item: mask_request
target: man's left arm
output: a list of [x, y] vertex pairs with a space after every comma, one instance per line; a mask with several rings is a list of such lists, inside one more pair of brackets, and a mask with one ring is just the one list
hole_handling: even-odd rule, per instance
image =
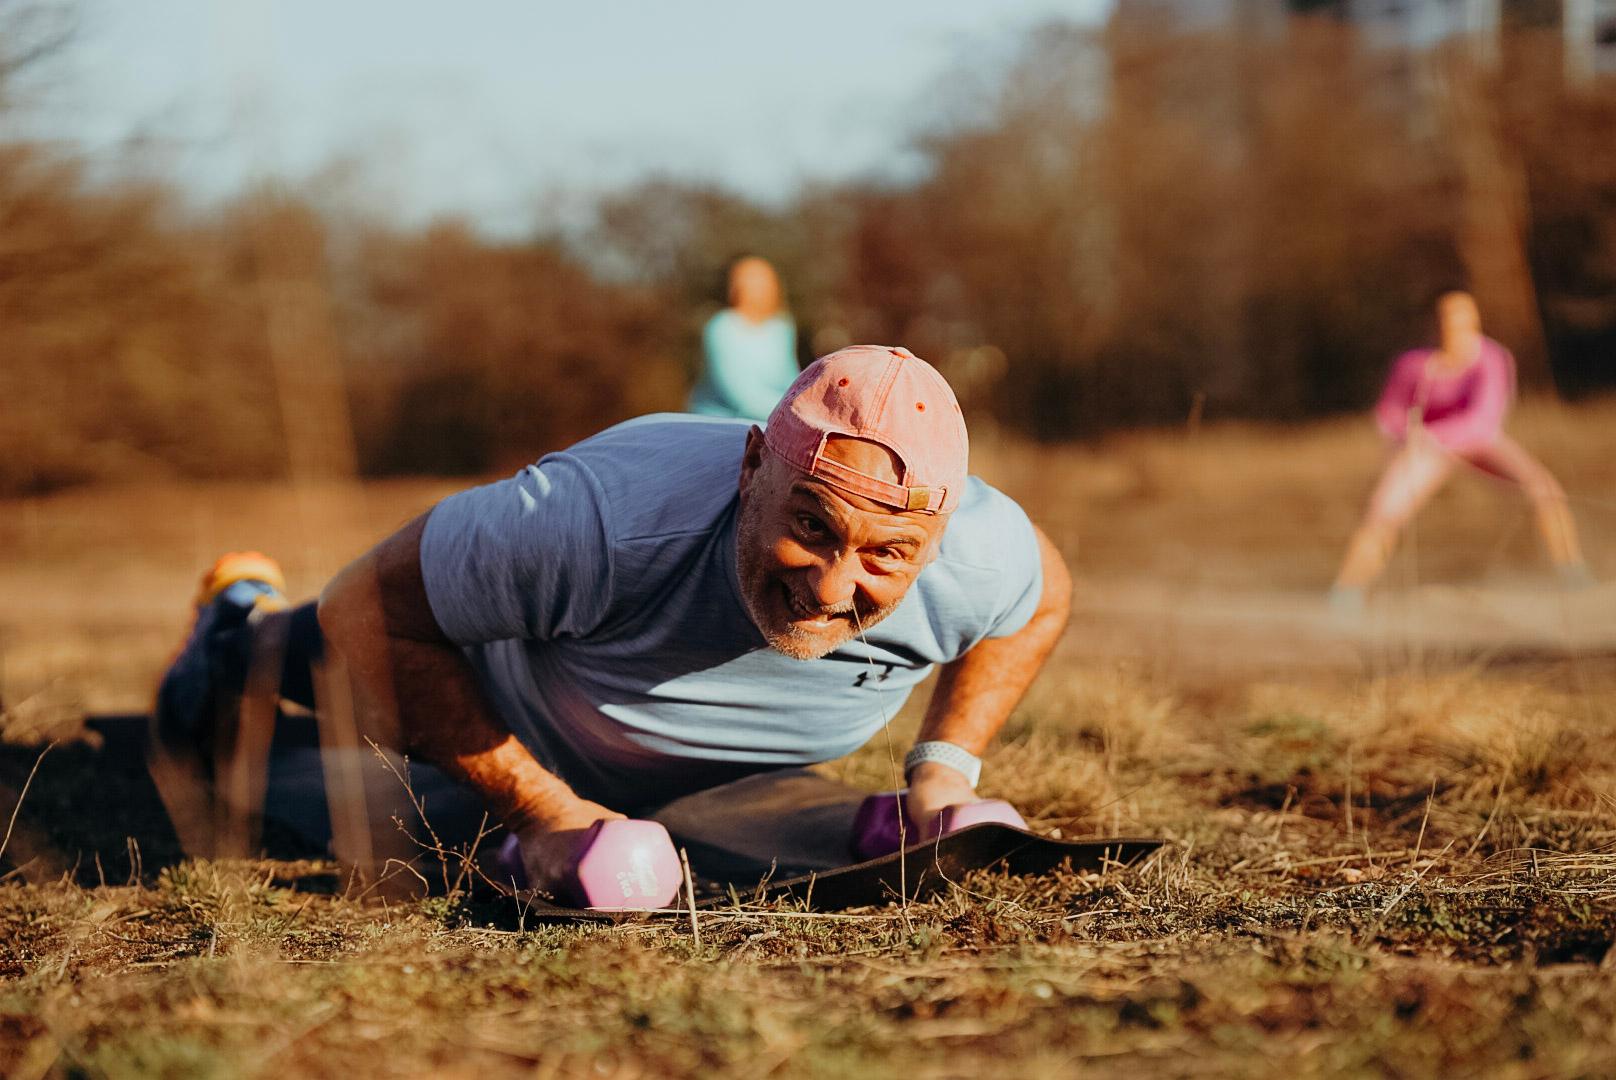
[[[1041, 530], [1035, 529], [1042, 572], [1042, 588], [1038, 605], [1026, 625], [1005, 637], [983, 639], [956, 660], [943, 667], [919, 734], [919, 741], [945, 741], [981, 757], [1046, 661], [1069, 619], [1072, 584], [1061, 553]], [[909, 816], [919, 825], [924, 839], [933, 835], [939, 813], [948, 806], [976, 801], [974, 786], [962, 772], [939, 762], [920, 762], [909, 774]]]

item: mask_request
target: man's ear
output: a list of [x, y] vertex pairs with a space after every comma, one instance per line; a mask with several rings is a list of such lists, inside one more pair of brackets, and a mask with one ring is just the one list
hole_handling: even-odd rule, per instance
[[766, 450], [763, 433], [760, 427], [753, 425], [747, 436], [739, 478], [739, 491], [742, 496], [746, 495], [758, 470], [762, 467]]

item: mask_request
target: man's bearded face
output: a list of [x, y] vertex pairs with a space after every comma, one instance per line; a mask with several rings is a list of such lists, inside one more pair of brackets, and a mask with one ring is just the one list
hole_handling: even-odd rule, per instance
[[[820, 658], [892, 613], [934, 553], [946, 522], [946, 516], [901, 513], [834, 488], [783, 463], [764, 447], [756, 428], [748, 443], [737, 532], [737, 570], [742, 598], [750, 617], [772, 648], [797, 660]], [[869, 474], [898, 477], [890, 453], [878, 445], [855, 439], [832, 439], [825, 454]]]

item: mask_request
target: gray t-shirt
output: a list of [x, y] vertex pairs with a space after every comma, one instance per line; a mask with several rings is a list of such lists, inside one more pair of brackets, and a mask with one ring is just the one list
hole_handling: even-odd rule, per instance
[[750, 773], [835, 759], [856, 749], [877, 733], [934, 665], [954, 660], [984, 638], [1012, 634], [1027, 623], [1041, 596], [1041, 564], [1032, 524], [1015, 502], [974, 477], [947, 525], [938, 555], [888, 618], [820, 660], [798, 661], [771, 650], [744, 610], [736, 574], [737, 486], [747, 421], [658, 414], [623, 423], [500, 481], [448, 497], [433, 510], [422, 537], [421, 561], [427, 596], [440, 627], [469, 656], [501, 718], [536, 757], [585, 796], [630, 814]]

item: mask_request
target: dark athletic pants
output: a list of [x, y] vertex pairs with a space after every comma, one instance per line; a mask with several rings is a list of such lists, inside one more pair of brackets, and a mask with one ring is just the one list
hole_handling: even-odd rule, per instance
[[[302, 843], [351, 857], [356, 842], [375, 858], [418, 855], [421, 843], [466, 850], [482, 830], [499, 828], [477, 795], [432, 766], [387, 755], [349, 736], [337, 738], [316, 722], [316, 668], [325, 653], [313, 602], [286, 611], [266, 614], [208, 633], [198, 655], [206, 660], [205, 678], [183, 668], [185, 656], [165, 684], [163, 693], [205, 693], [213, 702], [204, 714], [223, 717], [236, 708], [256, 662], [261, 670], [280, 649], [279, 679], [268, 679], [280, 700], [267, 766], [263, 816], [275, 828], [288, 831]], [[852, 820], [864, 793], [804, 770], [789, 769], [754, 776], [676, 800], [653, 813], [688, 850], [699, 874], [715, 879], [747, 884], [768, 873], [785, 875], [847, 864]], [[333, 828], [331, 791], [336, 791], [337, 827]], [[197, 732], [205, 744], [211, 733]]]

